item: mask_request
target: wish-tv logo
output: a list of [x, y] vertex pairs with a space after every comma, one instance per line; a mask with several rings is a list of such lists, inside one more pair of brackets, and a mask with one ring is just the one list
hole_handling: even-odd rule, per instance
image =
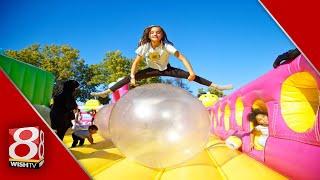
[[38, 169], [43, 165], [44, 161], [44, 135], [43, 131], [38, 128], [40, 127], [26, 127], [22, 128], [9, 129], [9, 167], [27, 168]]

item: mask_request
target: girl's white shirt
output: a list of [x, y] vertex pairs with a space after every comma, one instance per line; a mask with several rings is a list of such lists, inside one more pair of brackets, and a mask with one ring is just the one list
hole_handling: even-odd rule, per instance
[[263, 136], [268, 136], [269, 134], [268, 126], [265, 126], [259, 125], [255, 127], [255, 129], [261, 132]]
[[174, 54], [177, 50], [176, 49], [173, 45], [165, 43], [163, 44], [162, 42], [158, 47], [154, 48], [153, 49], [150, 43], [146, 43], [146, 44], [139, 46], [135, 52], [139, 55], [145, 58], [147, 66], [151, 68], [160, 70], [161, 71], [166, 70], [167, 68], [169, 56]]
[[265, 147], [267, 139], [269, 135], [269, 133], [268, 126], [259, 125], [254, 128], [262, 133], [263, 134], [259, 137], [258, 142], [261, 146]]

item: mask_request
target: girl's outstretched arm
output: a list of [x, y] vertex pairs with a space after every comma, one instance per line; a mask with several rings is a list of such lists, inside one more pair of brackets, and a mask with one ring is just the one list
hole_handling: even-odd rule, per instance
[[137, 55], [132, 65], [131, 70], [130, 76], [131, 80], [130, 81], [132, 85], [135, 85], [135, 74], [137, 70], [137, 68], [139, 64], [143, 58], [142, 56], [138, 55]]
[[181, 60], [184, 65], [188, 71], [189, 73], [188, 81], [189, 79], [189, 81], [193, 81], [194, 80], [196, 75], [195, 74], [189, 61], [178, 51], [176, 51], [174, 55], [180, 60]]

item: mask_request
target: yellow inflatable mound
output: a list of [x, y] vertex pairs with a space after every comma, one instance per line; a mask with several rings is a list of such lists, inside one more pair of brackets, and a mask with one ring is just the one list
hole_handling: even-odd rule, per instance
[[199, 98], [200, 101], [202, 101], [202, 104], [206, 107], [210, 107], [214, 105], [219, 99], [219, 97], [217, 95], [209, 93], [208, 91], [206, 94], [202, 94]]
[[[174, 180], [181, 179], [185, 180], [192, 179], [210, 180], [215, 179], [285, 179], [287, 178], [258, 162], [246, 155], [227, 147], [224, 142], [213, 136], [210, 139], [205, 150], [189, 161], [172, 168], [162, 169], [154, 169], [146, 167], [131, 161], [124, 157], [118, 149], [109, 141], [105, 140], [96, 133], [93, 137], [96, 143], [96, 144], [91, 145], [87, 140], [83, 146], [70, 149], [71, 152], [93, 179], [98, 179], [119, 180], [123, 179], [138, 180], [144, 179], [165, 180]], [[70, 147], [72, 143], [72, 139], [70, 131], [63, 141], [67, 147]]]

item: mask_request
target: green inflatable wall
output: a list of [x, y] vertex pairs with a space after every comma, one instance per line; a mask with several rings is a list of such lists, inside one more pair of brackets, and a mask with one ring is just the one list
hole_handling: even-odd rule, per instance
[[6, 73], [25, 96], [32, 104], [35, 104], [49, 106], [53, 88], [54, 80], [54, 76], [53, 74], [31, 65], [14, 59], [6, 56], [0, 53], [0, 66], [5, 73]]

